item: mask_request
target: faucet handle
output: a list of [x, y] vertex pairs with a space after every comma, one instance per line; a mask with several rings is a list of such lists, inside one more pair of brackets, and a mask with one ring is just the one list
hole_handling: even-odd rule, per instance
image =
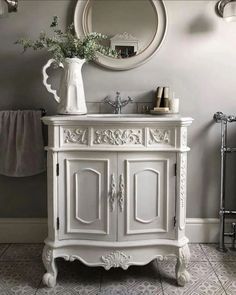
[[108, 103], [109, 99], [109, 97], [107, 95], [103, 100], [103, 102]]
[[134, 100], [130, 97], [128, 95], [128, 101], [132, 103], [133, 103]]

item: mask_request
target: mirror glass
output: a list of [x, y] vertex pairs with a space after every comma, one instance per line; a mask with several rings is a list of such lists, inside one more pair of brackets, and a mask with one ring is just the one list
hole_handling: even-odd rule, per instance
[[148, 0], [136, 0], [128, 1], [120, 0], [122, 1], [113, 0], [109, 1], [105, 0], [90, 0], [89, 3], [87, 12], [89, 17], [87, 18], [88, 22], [88, 32], [99, 32], [108, 36], [108, 38], [104, 44], [119, 52], [121, 58], [127, 58], [139, 54], [149, 46], [155, 36], [157, 28], [157, 21], [158, 19], [152, 2]]
[[113, 58], [97, 53], [97, 63], [103, 66], [111, 69], [120, 70], [130, 69], [140, 65], [148, 60], [159, 48], [165, 36], [167, 25], [167, 19], [165, 7], [162, 0], [78, 0], [75, 11], [74, 20], [76, 32], [78, 36], [83, 36], [93, 32], [101, 33], [108, 36], [108, 39], [104, 40], [102, 44], [116, 50], [119, 54], [119, 58]]

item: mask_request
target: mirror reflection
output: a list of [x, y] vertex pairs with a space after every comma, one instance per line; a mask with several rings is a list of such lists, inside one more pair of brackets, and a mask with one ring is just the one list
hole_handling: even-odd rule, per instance
[[99, 32], [108, 36], [108, 39], [104, 41], [104, 45], [108, 46], [115, 50], [119, 53], [120, 58], [129, 58], [140, 54], [148, 47], [153, 40], [157, 31], [158, 19], [155, 8], [154, 10], [152, 1], [148, 0], [129, 0], [131, 1], [123, 0], [89, 0], [87, 8], [87, 14], [85, 17], [86, 21], [86, 25], [88, 32]]

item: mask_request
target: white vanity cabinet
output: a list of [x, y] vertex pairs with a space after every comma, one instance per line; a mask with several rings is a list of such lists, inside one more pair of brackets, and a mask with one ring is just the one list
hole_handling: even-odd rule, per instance
[[47, 271], [43, 278], [44, 283], [51, 287], [56, 284], [57, 270], [54, 258], [61, 257], [71, 261], [77, 259], [90, 266], [102, 266], [107, 270], [113, 267], [121, 267], [126, 270], [130, 265], [144, 265], [155, 259], [162, 259], [166, 256], [177, 256], [177, 263], [176, 274], [179, 285], [183, 285], [190, 279], [186, 267], [189, 257], [188, 240], [185, 236], [186, 182], [187, 153], [189, 149], [187, 145], [187, 128], [192, 122], [191, 118], [165, 116], [159, 117], [145, 115], [141, 116], [124, 116], [114, 115], [108, 116], [88, 115], [86, 116], [56, 116], [43, 118], [44, 123], [49, 126], [48, 163], [48, 237], [45, 241], [43, 256], [43, 261]]

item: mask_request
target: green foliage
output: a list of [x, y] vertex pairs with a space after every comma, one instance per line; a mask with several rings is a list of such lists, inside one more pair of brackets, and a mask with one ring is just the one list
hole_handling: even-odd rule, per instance
[[20, 39], [15, 42], [15, 44], [19, 44], [23, 46], [24, 53], [29, 47], [35, 50], [45, 49], [52, 54], [53, 58], [57, 61], [58, 64], [64, 61], [65, 58], [77, 58], [84, 59], [88, 61], [96, 59], [96, 52], [99, 52], [107, 56], [118, 58], [118, 54], [116, 51], [112, 50], [108, 47], [104, 46], [98, 43], [108, 37], [102, 34], [94, 32], [89, 34], [83, 38], [78, 38], [75, 34], [74, 27], [73, 23], [67, 27], [65, 32], [61, 31], [58, 27], [58, 17], [54, 16], [52, 22], [50, 26], [53, 32], [53, 37], [48, 37], [45, 32], [41, 32], [38, 39], [35, 41], [28, 39]]

